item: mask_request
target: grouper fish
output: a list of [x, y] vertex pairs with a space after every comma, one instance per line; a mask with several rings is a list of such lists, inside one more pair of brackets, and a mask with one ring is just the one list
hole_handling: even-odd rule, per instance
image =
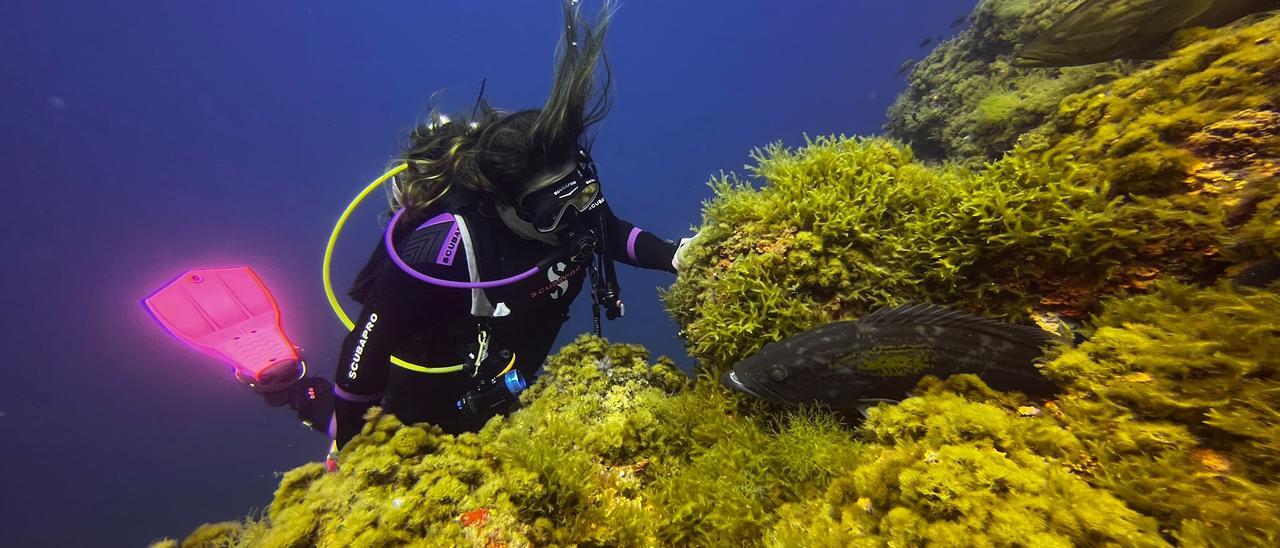
[[729, 388], [776, 403], [792, 405], [820, 403], [837, 410], [853, 410], [873, 402], [902, 399], [926, 374], [945, 378], [953, 374], [974, 373], [995, 389], [1020, 391], [1029, 395], [1049, 395], [1056, 389], [1034, 365], [1053, 335], [1036, 327], [1001, 323], [936, 305], [914, 304], [880, 309], [855, 321], [838, 321], [817, 327], [777, 342], [766, 344], [760, 351], [735, 365], [721, 380]]
[[1280, 0], [1086, 0], [1016, 51], [1015, 65], [1028, 67], [1062, 67], [1083, 65], [1125, 58], [1148, 58], [1158, 53], [1178, 29], [1197, 26], [1220, 26], [1252, 13], [1280, 8]]

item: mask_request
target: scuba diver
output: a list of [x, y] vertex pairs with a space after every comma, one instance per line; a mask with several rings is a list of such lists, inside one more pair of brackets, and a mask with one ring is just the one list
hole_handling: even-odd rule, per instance
[[[452, 119], [437, 113], [413, 132], [401, 160], [405, 167], [390, 180], [391, 222], [348, 294], [364, 306], [342, 347], [335, 376], [333, 414], [327, 429], [339, 448], [361, 430], [367, 409], [378, 404], [405, 423], [430, 422], [452, 433], [478, 430], [491, 416], [507, 412], [548, 355], [573, 302], [590, 279], [598, 332], [600, 307], [611, 320], [624, 314], [612, 262], [676, 273], [678, 245], [617, 218], [605, 199], [586, 133], [609, 109], [609, 72], [603, 49], [611, 8], [607, 1], [597, 23], [584, 20], [577, 1], [563, 1], [565, 30], [550, 96], [541, 109], [507, 112], [491, 108], [480, 98], [469, 116]], [[299, 408], [298, 388], [287, 402], [315, 426], [316, 410]], [[393, 361], [392, 354], [411, 356], [414, 362]]]
[[[613, 262], [676, 273], [687, 238], [677, 246], [616, 217], [605, 198], [586, 132], [608, 112], [610, 77], [603, 41], [614, 8], [606, 0], [595, 23], [583, 18], [578, 0], [563, 0], [564, 32], [550, 96], [542, 108], [507, 113], [490, 107], [483, 99], [484, 86], [470, 114], [454, 120], [433, 111], [428, 123], [415, 129], [396, 165], [364, 189], [341, 215], [327, 246], [323, 273], [326, 293], [337, 316], [352, 329], [342, 345], [334, 381], [310, 374], [302, 351], [284, 332], [280, 307], [261, 278], [249, 267], [190, 269], [144, 299], [142, 304], [162, 328], [189, 347], [230, 364], [236, 378], [275, 407], [290, 406], [306, 425], [331, 435], [330, 468], [336, 467], [337, 449], [361, 431], [367, 410], [378, 404], [405, 423], [431, 422], [450, 434], [477, 430], [492, 416], [508, 412], [546, 359], [573, 302], [589, 281], [597, 335], [602, 308], [610, 320], [624, 315]], [[333, 249], [344, 223], [365, 197], [389, 181], [390, 222], [348, 293], [364, 308], [352, 322], [333, 295], [330, 272]]]

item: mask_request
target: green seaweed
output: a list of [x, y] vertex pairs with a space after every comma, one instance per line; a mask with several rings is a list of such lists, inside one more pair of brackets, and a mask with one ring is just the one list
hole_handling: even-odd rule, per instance
[[507, 418], [494, 418], [479, 434], [443, 435], [434, 427], [405, 425], [375, 408], [364, 431], [343, 449], [341, 471], [327, 475], [319, 462], [287, 472], [266, 516], [239, 524], [217, 524], [198, 529], [183, 545], [209, 541], [234, 546], [440, 545], [755, 546], [1020, 545], [1254, 545], [1274, 543], [1280, 527], [1280, 486], [1275, 485], [1280, 352], [1280, 288], [1236, 290], [1227, 282], [1211, 289], [1161, 280], [1150, 294], [1109, 300], [1088, 330], [1085, 344], [1058, 348], [1043, 369], [1064, 384], [1064, 393], [1047, 403], [989, 389], [974, 375], [924, 379], [912, 398], [870, 409], [865, 424], [856, 427], [821, 407], [776, 410], [733, 394], [705, 375], [692, 382], [663, 360], [651, 364], [641, 348], [584, 336], [549, 360], [548, 373], [522, 399], [526, 406]]
[[1080, 438], [1098, 463], [1094, 483], [1115, 493], [1139, 511], [1157, 517], [1187, 543], [1228, 546], [1270, 545], [1280, 540], [1280, 487], [1274, 484], [1280, 465], [1280, 348], [1280, 294], [1263, 290], [1234, 291], [1228, 283], [1209, 290], [1163, 281], [1152, 294], [1113, 302], [1094, 321], [1089, 340], [1077, 348], [1065, 349], [1043, 369], [1066, 386], [1069, 394], [1058, 402], [1061, 420]]
[[1275, 73], [1280, 69], [1280, 43], [1273, 39], [1280, 31], [1280, 17], [1251, 18], [1220, 29], [1190, 29], [1179, 35], [1182, 46], [1164, 60], [1112, 82], [1063, 99], [1060, 108], [1025, 139], [1025, 143], [1036, 143], [1043, 158], [1069, 157], [1082, 167], [1072, 176], [1098, 184], [1107, 183], [1113, 193], [1163, 195], [1187, 191], [1187, 179], [1195, 175], [1203, 156], [1192, 151], [1191, 137], [1203, 129], [1249, 110], [1277, 110]]
[[[1142, 269], [1152, 252], [1167, 242], [1195, 237], [1219, 243], [1226, 236], [1211, 216], [1165, 215], [1161, 207], [1145, 201], [1123, 202], [1091, 187], [1070, 182], [1074, 164], [1039, 164], [1015, 154], [976, 171], [953, 167], [931, 167], [917, 162], [909, 149], [887, 140], [819, 137], [797, 151], [776, 144], [757, 151], [751, 173], [768, 184], [758, 189], [730, 173], [711, 181], [717, 197], [706, 205], [701, 238], [689, 254], [690, 271], [664, 295], [670, 314], [682, 325], [689, 352], [705, 366], [720, 371], [770, 342], [832, 320], [855, 317], [877, 307], [915, 300], [946, 304], [989, 315], [1023, 318], [1040, 309], [1079, 314], [1091, 307], [1097, 296], [1121, 288], [1124, 281], [1153, 275]], [[1207, 257], [1200, 262], [1182, 261], [1177, 267], [1188, 273], [1207, 268]]]
[[[784, 508], [768, 542], [775, 546], [1008, 545], [1061, 546], [1114, 544], [1162, 546], [1155, 521], [1129, 509], [1117, 498], [1093, 487], [1072, 472], [1069, 461], [1056, 457], [1080, 446], [1071, 434], [1049, 418], [1021, 416], [998, 403], [972, 400], [956, 393], [947, 383], [938, 383], [895, 406], [884, 405], [871, 410], [863, 435], [867, 441], [860, 464], [832, 482], [825, 496]], [[956, 377], [959, 385], [982, 385], [979, 379]]]
[[[550, 359], [545, 376], [521, 397], [527, 406], [510, 417], [493, 419], [479, 434], [445, 435], [426, 425], [408, 426], [374, 408], [362, 433], [342, 449], [340, 473], [326, 474], [318, 463], [287, 472], [265, 518], [245, 522], [256, 532], [252, 544], [242, 537], [233, 545], [304, 546], [409, 544], [437, 545], [479, 544], [519, 546], [557, 544], [632, 546], [680, 543], [707, 545], [730, 540], [750, 544], [770, 525], [780, 504], [819, 492], [832, 473], [847, 466], [859, 445], [850, 432], [830, 415], [800, 410], [768, 418], [744, 413], [742, 402], [713, 382], [697, 386], [665, 360], [650, 364], [644, 351], [633, 345], [610, 345], [601, 339], [585, 336]], [[484, 516], [466, 524], [462, 517], [478, 511]]]

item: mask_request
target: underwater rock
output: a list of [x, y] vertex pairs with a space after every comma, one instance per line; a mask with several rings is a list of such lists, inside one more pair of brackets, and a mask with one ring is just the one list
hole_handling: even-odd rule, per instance
[[[736, 397], [705, 375], [694, 385], [663, 361], [650, 365], [642, 349], [584, 336], [552, 358], [547, 374], [521, 398], [525, 406], [508, 417], [493, 419], [479, 434], [446, 435], [426, 425], [409, 426], [375, 409], [364, 431], [343, 450], [343, 470], [329, 474], [316, 462], [287, 473], [265, 517], [201, 527], [182, 546], [211, 542], [234, 546], [386, 545], [459, 546], [609, 545], [864, 546], [940, 544], [1165, 546], [1172, 539], [1191, 543], [1212, 522], [1223, 540], [1264, 541], [1278, 515], [1270, 504], [1275, 487], [1235, 472], [1257, 462], [1257, 445], [1199, 441], [1188, 429], [1153, 438], [1167, 424], [1131, 416], [1127, 432], [1153, 431], [1144, 438], [1107, 441], [1112, 417], [1076, 403], [1107, 383], [1103, 366], [1082, 377], [1077, 350], [1067, 350], [1046, 366], [1078, 389], [1048, 403], [994, 390], [972, 375], [927, 379], [901, 404], [873, 407], [865, 424], [853, 428], [819, 407], [773, 412]], [[1184, 333], [1188, 344], [1207, 344], [1221, 329], [1230, 334], [1220, 347], [1232, 357], [1260, 340], [1245, 327], [1280, 304], [1280, 295], [1161, 284], [1155, 296], [1111, 302], [1097, 330], [1102, 344], [1134, 322]], [[1176, 470], [1149, 459], [1146, 451], [1162, 447], [1184, 457]], [[1254, 424], [1253, 440], [1273, 426], [1212, 418], [1222, 429]], [[1219, 305], [1248, 308], [1238, 320], [1214, 315]], [[1215, 324], [1188, 328], [1186, 314], [1216, 316]], [[394, 439], [429, 439], [407, 456]], [[1231, 499], [1255, 505], [1233, 517], [1224, 514]], [[1151, 476], [1184, 482], [1155, 488], [1141, 483]], [[1241, 414], [1247, 405], [1229, 416], [1255, 422], [1262, 417]], [[1217, 488], [1222, 479], [1245, 490], [1237, 492]], [[615, 365], [606, 372], [597, 366], [606, 356]], [[1260, 344], [1256, 352], [1280, 355]]]
[[1064, 98], [1056, 112], [1040, 127], [1023, 136], [1022, 144], [1042, 152], [1042, 157], [1069, 157], [1082, 169], [1074, 176], [1108, 182], [1112, 193], [1162, 195], [1187, 191], [1185, 181], [1194, 174], [1199, 156], [1213, 159], [1223, 153], [1239, 156], [1254, 151], [1264, 159], [1274, 156], [1275, 141], [1265, 136], [1274, 122], [1275, 98], [1280, 96], [1280, 82], [1274, 77], [1280, 67], [1280, 13], [1267, 17], [1242, 21], [1221, 29], [1189, 31], [1180, 39], [1185, 45], [1172, 52], [1169, 58], [1104, 85]]
[[1206, 194], [1220, 204], [1225, 211], [1225, 224], [1232, 228], [1233, 233], [1224, 251], [1237, 262], [1250, 261], [1232, 273], [1247, 284], [1262, 285], [1276, 277], [1276, 263], [1280, 256], [1280, 213], [1276, 210], [1280, 202], [1280, 111], [1246, 109], [1204, 128], [1187, 139], [1186, 148], [1197, 156], [1186, 181], [1191, 187], [1189, 195]]
[[[1280, 97], [1280, 81], [1273, 76], [1280, 71], [1280, 13], [1242, 20], [1219, 29], [1188, 30], [1178, 38], [1185, 45], [1172, 52], [1169, 58], [1109, 83], [1066, 98], [1044, 125], [1020, 137], [1018, 154], [1033, 162], [1067, 161], [1074, 167], [1069, 175], [1075, 184], [1093, 187], [1130, 202], [1147, 204], [1152, 215], [1183, 219], [1192, 229], [1145, 249], [1135, 265], [1150, 272], [1168, 272], [1205, 281], [1234, 264], [1279, 258], [1280, 240], [1280, 181], [1275, 176], [1280, 149], [1276, 136], [1276, 97]], [[1217, 267], [1186, 269], [1196, 263]]]
[[1272, 546], [1280, 540], [1280, 427], [1275, 420], [1280, 405], [1280, 288], [1237, 290], [1226, 282], [1207, 289], [1165, 281], [1157, 284], [1153, 294], [1112, 301], [1092, 323], [1086, 342], [1075, 348], [1065, 348], [1043, 367], [1046, 373], [1063, 383], [1067, 392], [1055, 405], [1060, 422], [1070, 429], [1096, 461], [1091, 483], [1115, 494], [1137, 511], [1155, 517], [1180, 543], [1196, 546]]
[[[547, 373], [522, 396], [523, 408], [473, 434], [448, 436], [428, 425], [407, 425], [377, 410], [342, 453], [342, 471], [328, 475], [318, 462], [287, 472], [265, 517], [201, 528], [190, 536], [235, 546], [386, 545], [459, 546], [606, 545], [619, 546], [980, 544], [1095, 545], [1268, 545], [1280, 540], [1280, 492], [1275, 484], [1280, 438], [1275, 423], [1280, 327], [1280, 289], [1241, 291], [1156, 281], [1149, 295], [1107, 301], [1079, 347], [1062, 349], [1042, 368], [1066, 387], [1058, 399], [1045, 401], [993, 390], [971, 375], [926, 380], [902, 404], [873, 407], [862, 427], [819, 407], [774, 411], [720, 387], [711, 374], [769, 337], [907, 295], [929, 292], [974, 308], [1018, 309], [1036, 302], [995, 281], [1070, 269], [1034, 270], [1068, 248], [1084, 268], [1115, 250], [1093, 248], [1143, 229], [1106, 196], [1061, 185], [1057, 173], [1014, 156], [980, 173], [919, 165], [904, 148], [884, 140], [820, 139], [800, 153], [777, 147], [761, 153], [757, 171], [771, 184], [762, 190], [722, 183], [698, 245], [688, 251], [691, 265], [669, 296], [684, 331], [705, 369], [695, 384], [663, 359], [652, 365], [642, 348], [584, 336], [548, 360]], [[1043, 253], [1033, 260], [998, 260], [1010, 250]], [[1103, 233], [1095, 240], [1080, 240], [1084, 225]]]
[[[1126, 76], [1137, 86], [1144, 86], [1147, 78], [1131, 73], [1152, 63], [1109, 61], [1081, 67], [1039, 68], [1020, 66], [1014, 53], [1021, 46], [1022, 55], [1030, 55], [1037, 36], [1049, 36], [1051, 24], [1065, 25], [1074, 19], [1067, 15], [1075, 6], [1114, 9], [1122, 3], [1107, 1], [1078, 3], [1047, 0], [984, 0], [974, 9], [974, 26], [939, 46], [910, 72], [907, 89], [890, 108], [887, 135], [909, 143], [921, 158], [975, 164], [996, 159], [1010, 151], [1023, 133], [1031, 132], [1044, 123], [1060, 123], [1059, 104], [1071, 111], [1077, 104], [1070, 96], [1100, 93], [1096, 87]], [[1275, 36], [1243, 29], [1274, 19], [1274, 14], [1260, 14], [1228, 24], [1246, 14], [1280, 6], [1275, 0], [1203, 0], [1212, 5], [1191, 22], [1227, 28], [1213, 30], [1202, 28], [1185, 29], [1170, 39], [1170, 33], [1162, 30], [1160, 43], [1165, 46], [1155, 57], [1182, 58], [1163, 71], [1200, 72], [1213, 54], [1224, 48], [1240, 53], [1252, 48], [1252, 55], [1234, 55], [1234, 65], [1251, 64], [1259, 72], [1239, 74], [1251, 76], [1256, 82], [1247, 84], [1228, 73], [1205, 71], [1205, 78], [1185, 83], [1189, 86], [1215, 85], [1222, 94], [1232, 93], [1256, 99], [1260, 94], [1249, 86], [1275, 87], [1266, 77], [1265, 59], [1274, 59]], [[1144, 29], [1160, 22], [1140, 17], [1108, 20], [1112, 26], [1080, 23], [1090, 33]], [[1122, 4], [1156, 10], [1197, 3], [1160, 0], [1127, 0]], [[1087, 33], [1080, 43], [1087, 46], [1107, 42]], [[1154, 96], [1169, 98], [1171, 91], [1152, 85]], [[1202, 98], [1192, 90], [1181, 91], [1189, 103]], [[1249, 35], [1249, 42], [1232, 43], [1223, 37]], [[1261, 108], [1272, 103], [1254, 100], [1247, 108]], [[1153, 131], [1162, 131], [1168, 124], [1155, 123]], [[1210, 122], [1191, 127], [1193, 132]]]
[[1062, 98], [1123, 75], [1130, 69], [1127, 63], [1111, 63], [1090, 67], [1062, 69], [1038, 69], [1020, 68], [1013, 65], [1014, 49], [1033, 38], [1068, 12], [1074, 4], [1057, 0], [983, 0], [976, 6], [971, 17], [973, 24], [952, 39], [939, 44], [908, 76], [908, 86], [891, 107], [885, 128], [889, 136], [909, 143], [920, 158], [933, 161], [950, 160], [976, 164], [998, 158], [1011, 149], [1021, 134], [1036, 127], [1054, 111]]
[[1125, 58], [1145, 58], [1158, 55], [1158, 51], [1168, 43], [1177, 29], [1200, 26], [1220, 26], [1252, 13], [1280, 8], [1280, 1], [1274, 0], [1086, 0], [1030, 42], [1019, 48], [1015, 62], [1017, 66], [1038, 67], [1061, 67], [1091, 64]]
[[699, 243], [688, 251], [689, 269], [664, 296], [669, 313], [681, 326], [689, 353], [717, 375], [769, 343], [832, 321], [854, 319], [875, 309], [915, 301], [950, 306], [986, 317], [1019, 320], [1041, 312], [1074, 319], [1088, 314], [1102, 295], [1142, 288], [1161, 273], [1197, 273], [1214, 265], [1215, 256], [1192, 257], [1172, 266], [1154, 262], [1153, 256], [1192, 239], [1220, 243], [1221, 233], [1201, 225], [1199, 218], [1165, 215], [1164, 205], [1116, 200], [1088, 181], [1071, 182], [1075, 168], [1067, 162], [1041, 163], [1013, 154], [978, 171], [953, 166], [931, 167], [914, 160], [911, 150], [887, 140], [819, 137], [798, 150], [773, 145], [754, 152], [756, 164], [748, 169], [765, 184], [752, 184], [731, 174], [712, 181], [717, 197], [706, 205]]
[[[493, 418], [480, 433], [449, 436], [428, 425], [406, 425], [374, 408], [362, 433], [342, 449], [342, 470], [328, 474], [315, 462], [286, 473], [266, 517], [247, 520], [239, 532], [218, 526], [217, 531], [232, 531], [234, 546], [388, 545], [455, 546], [517, 546], [581, 544], [603, 546], [758, 544], [780, 504], [820, 494], [831, 474], [850, 465], [859, 445], [851, 431], [829, 415], [800, 412], [770, 418], [748, 413], [728, 391], [711, 382], [696, 385], [664, 358], [650, 364], [646, 352], [634, 345], [614, 345], [586, 335], [548, 360], [546, 375], [521, 396], [525, 407], [508, 417]], [[426, 442], [405, 444], [403, 438]]]
[[1156, 521], [1129, 508], [1112, 494], [1092, 487], [1077, 471], [1088, 463], [1073, 435], [1050, 418], [1022, 416], [997, 396], [986, 398], [981, 382], [971, 376], [959, 376], [948, 382], [923, 386], [916, 396], [894, 406], [883, 405], [873, 410], [863, 429], [865, 444], [859, 464], [832, 480], [824, 496], [784, 506], [766, 544], [773, 546], [1093, 546], [1102, 545], [1165, 546]]
[[1222, 120], [1209, 124], [1186, 139], [1187, 149], [1196, 154], [1201, 163], [1195, 166], [1191, 175], [1200, 186], [1199, 190], [1218, 194], [1235, 191], [1242, 187], [1260, 184], [1280, 176], [1280, 112], [1273, 110], [1243, 109]]

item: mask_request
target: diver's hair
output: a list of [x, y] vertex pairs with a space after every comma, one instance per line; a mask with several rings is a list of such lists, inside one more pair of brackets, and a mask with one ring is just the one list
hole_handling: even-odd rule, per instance
[[[571, 156], [585, 130], [603, 119], [611, 107], [609, 91], [611, 83], [611, 73], [604, 47], [607, 29], [615, 12], [614, 3], [605, 1], [599, 18], [594, 25], [582, 18], [580, 0], [564, 0], [562, 4], [564, 15], [564, 33], [557, 52], [558, 62], [551, 92], [530, 132], [531, 140], [549, 148], [569, 148]], [[603, 80], [597, 87], [597, 73]], [[598, 86], [600, 93], [594, 93]]]
[[394, 163], [407, 163], [407, 168], [397, 176], [390, 190], [390, 204], [393, 209], [406, 208], [406, 218], [413, 219], [450, 192], [473, 194], [494, 194], [496, 190], [481, 173], [476, 162], [476, 141], [481, 130], [492, 126], [503, 117], [501, 113], [482, 104], [476, 116], [453, 119], [433, 109], [426, 124], [422, 124], [413, 130], [401, 158]]
[[604, 49], [607, 28], [616, 10], [613, 0], [605, 0], [594, 23], [583, 17], [580, 0], [562, 0], [564, 24], [551, 93], [542, 108], [509, 113], [493, 109], [481, 98], [469, 114], [452, 119], [433, 109], [427, 122], [414, 129], [399, 161], [410, 166], [397, 177], [390, 196], [392, 208], [406, 208], [407, 218], [414, 218], [447, 195], [460, 195], [463, 199], [512, 205], [523, 193], [558, 179], [574, 168], [573, 161], [588, 129], [603, 119], [610, 108], [611, 75]]

